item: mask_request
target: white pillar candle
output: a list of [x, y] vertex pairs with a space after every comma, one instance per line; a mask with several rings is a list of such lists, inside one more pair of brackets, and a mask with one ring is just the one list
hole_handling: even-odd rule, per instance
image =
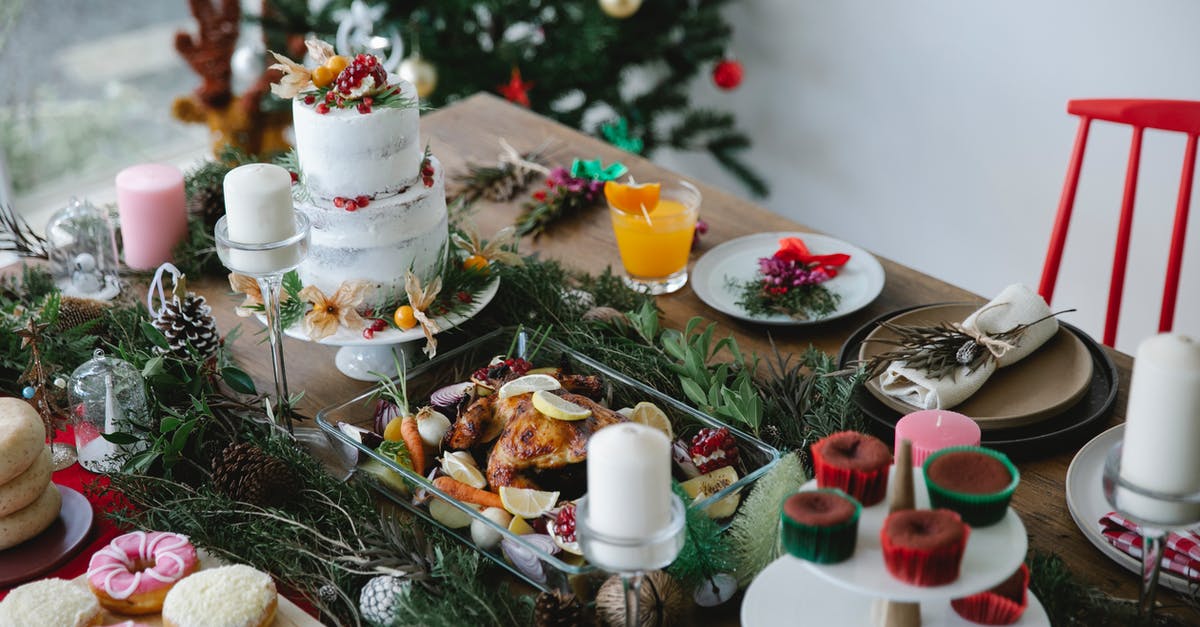
[[620, 538], [642, 538], [652, 536], [669, 524], [671, 503], [670, 443], [662, 431], [637, 423], [623, 423], [607, 427], [593, 434], [589, 440], [587, 460], [589, 524], [599, 533]]
[[[1200, 343], [1182, 335], [1164, 334], [1149, 338], [1140, 344], [1135, 359], [1127, 409], [1120, 473], [1123, 479], [1139, 487], [1168, 494], [1200, 493], [1200, 352]], [[1183, 525], [1200, 521], [1200, 505], [1161, 502], [1131, 493], [1127, 490], [1117, 490], [1117, 504], [1121, 511], [1161, 525]]]
[[[291, 174], [282, 167], [270, 164], [248, 164], [233, 169], [224, 177], [224, 191], [228, 239], [234, 242], [249, 244], [264, 244], [284, 240], [296, 234], [295, 219], [291, 191]], [[294, 246], [265, 252], [231, 251], [230, 259], [238, 272], [263, 273], [294, 267], [298, 262], [298, 251]]]
[[[587, 449], [587, 504], [588, 526], [596, 532], [612, 538], [635, 540], [651, 538], [668, 526], [671, 520], [671, 469], [670, 442], [660, 430], [637, 423], [621, 423], [601, 429], [590, 437]], [[638, 569], [646, 567], [642, 562], [655, 563], [660, 557], [635, 550], [614, 547], [597, 547], [594, 556], [600, 566], [612, 569]]]

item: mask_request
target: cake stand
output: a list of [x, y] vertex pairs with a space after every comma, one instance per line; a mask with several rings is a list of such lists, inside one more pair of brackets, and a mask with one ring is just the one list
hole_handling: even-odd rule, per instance
[[[361, 332], [339, 327], [336, 333], [315, 342], [319, 344], [340, 347], [335, 356], [335, 363], [339, 371], [351, 378], [363, 381], [377, 381], [379, 373], [390, 373], [394, 371], [396, 356], [410, 364], [409, 358], [420, 343], [426, 340], [420, 325], [408, 330], [390, 328], [378, 332], [370, 339], [364, 338]], [[465, 310], [432, 319], [443, 332], [462, 324], [476, 315], [493, 299], [499, 288], [498, 277], [479, 293], [472, 304]], [[304, 341], [312, 341], [305, 332], [302, 324], [294, 324], [283, 332], [290, 337]], [[258, 319], [265, 322], [263, 315], [258, 315]]]
[[[1028, 547], [1028, 537], [1020, 519], [1010, 508], [1000, 522], [986, 527], [972, 528], [965, 551], [959, 578], [948, 585], [923, 587], [907, 584], [891, 576], [884, 565], [879, 533], [890, 508], [886, 501], [862, 509], [855, 551], [851, 558], [838, 564], [816, 564], [785, 555], [762, 572], [752, 583], [743, 603], [742, 620], [747, 627], [772, 624], [783, 616], [811, 615], [815, 624], [860, 625], [882, 625], [876, 607], [887, 601], [919, 603], [921, 607], [921, 625], [973, 625], [957, 615], [950, 606], [950, 600], [981, 592], [999, 584], [1015, 572], [1023, 561]], [[1030, 591], [1030, 602], [1018, 625], [1050, 626], [1049, 619], [1041, 605]], [[926, 510], [930, 506], [921, 468], [913, 468], [915, 507]], [[816, 489], [816, 480], [803, 485], [802, 490]], [[801, 598], [809, 601], [800, 609]]]

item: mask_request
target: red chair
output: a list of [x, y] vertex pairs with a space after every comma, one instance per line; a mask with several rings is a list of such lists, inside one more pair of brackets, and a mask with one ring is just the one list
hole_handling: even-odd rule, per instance
[[1038, 293], [1049, 303], [1052, 299], [1071, 215], [1090, 126], [1093, 119], [1131, 125], [1133, 131], [1119, 222], [1103, 338], [1104, 345], [1112, 346], [1115, 342], [1125, 277], [1143, 133], [1146, 128], [1186, 133], [1187, 140], [1167, 267], [1159, 325], [1159, 332], [1171, 331], [1173, 323], [1197, 151], [1197, 138], [1200, 133], [1200, 101], [1119, 99], [1086, 99], [1068, 101], [1067, 112], [1080, 117], [1080, 123], [1045, 261]]

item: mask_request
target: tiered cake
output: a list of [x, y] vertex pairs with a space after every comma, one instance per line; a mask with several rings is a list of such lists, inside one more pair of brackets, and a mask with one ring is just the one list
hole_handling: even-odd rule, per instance
[[[375, 70], [385, 81], [374, 82], [370, 74], [346, 95], [337, 86], [364, 59], [362, 55], [339, 73], [327, 93], [301, 92], [293, 101], [296, 152], [301, 179], [295, 204], [311, 221], [311, 244], [308, 256], [298, 269], [302, 282], [332, 295], [344, 281], [365, 280], [376, 287], [376, 297], [402, 292], [405, 273], [409, 268], [425, 281], [432, 278], [446, 252], [448, 233], [443, 171], [436, 159], [426, 154], [420, 141], [416, 90], [412, 84]], [[361, 91], [361, 85], [368, 85], [369, 91]]]

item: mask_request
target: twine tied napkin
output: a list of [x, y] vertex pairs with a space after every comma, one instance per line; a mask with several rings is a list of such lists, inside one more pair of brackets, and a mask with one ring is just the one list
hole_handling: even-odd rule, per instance
[[[1178, 533], [1169, 533], [1166, 540], [1162, 568], [1181, 577], [1200, 582], [1200, 529], [1191, 529]], [[1142, 559], [1143, 540], [1139, 526], [1115, 512], [1110, 512], [1099, 520], [1100, 533], [1107, 542], [1119, 550], [1137, 559]]]
[[1006, 367], [1026, 357], [1055, 335], [1059, 325], [1046, 302], [1035, 292], [1025, 285], [1014, 284], [1005, 288], [998, 296], [966, 318], [961, 324], [963, 331], [980, 337], [984, 344], [988, 336], [1008, 331], [1021, 324], [1031, 324], [1022, 334], [1010, 343], [999, 343], [990, 349], [996, 358], [987, 360], [973, 371], [967, 366], [958, 367], [952, 375], [935, 378], [920, 369], [908, 367], [905, 361], [892, 362], [880, 377], [880, 387], [884, 393], [911, 405], [925, 409], [948, 409], [961, 403], [978, 391], [998, 367]]

